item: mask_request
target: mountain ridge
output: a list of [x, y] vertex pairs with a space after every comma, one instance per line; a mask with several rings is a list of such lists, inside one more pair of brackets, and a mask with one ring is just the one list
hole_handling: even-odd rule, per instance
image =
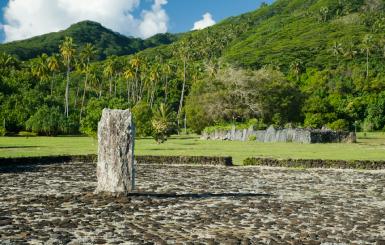
[[[76, 44], [81, 47], [87, 43], [90, 43], [94, 45], [98, 51], [99, 55], [99, 60], [103, 60], [108, 56], [115, 55], [119, 56], [132, 54], [150, 47], [155, 47], [161, 45], [173, 43], [177, 38], [177, 36], [169, 33], [161, 34], [157, 34], [147, 39], [128, 37], [105, 27], [97, 22], [87, 20], [72, 24], [69, 28], [57, 32], [53, 32], [37, 36], [23, 40], [9, 42], [9, 43], [0, 44], [0, 52], [4, 52], [15, 56], [21, 60], [26, 60], [34, 58], [46, 52], [49, 55], [59, 52], [59, 44], [63, 41], [65, 36], [71, 36]], [[87, 32], [87, 36], [83, 34]]]

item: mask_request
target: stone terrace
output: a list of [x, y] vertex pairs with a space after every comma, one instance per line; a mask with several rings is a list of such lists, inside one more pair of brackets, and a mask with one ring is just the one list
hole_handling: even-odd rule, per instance
[[[0, 169], [0, 244], [173, 244], [177, 243], [230, 244], [383, 244], [381, 240], [385, 238], [385, 171], [323, 170], [278, 169], [254, 167], [215, 167], [193, 166], [140, 165], [137, 170], [138, 195], [117, 198], [97, 196], [93, 194], [96, 185], [95, 164], [69, 163], [26, 167], [9, 170]], [[258, 194], [272, 194], [267, 196]], [[142, 193], [155, 193], [146, 195]]]

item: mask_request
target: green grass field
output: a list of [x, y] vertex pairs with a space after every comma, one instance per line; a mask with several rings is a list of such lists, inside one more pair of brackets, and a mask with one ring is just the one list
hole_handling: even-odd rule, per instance
[[[354, 160], [385, 160], [385, 133], [359, 133], [358, 144], [315, 144], [311, 145], [288, 143], [268, 143], [246, 142], [214, 141], [209, 141], [201, 140], [196, 136], [175, 136], [165, 143], [160, 145], [156, 144], [152, 138], [140, 139], [136, 140], [136, 153], [139, 155], [180, 155], [225, 156], [232, 156], [236, 164], [241, 164], [243, 160], [248, 157], [270, 157], [283, 159], [284, 158], [319, 159]], [[55, 155], [68, 155], [91, 154], [96, 153], [97, 145], [97, 140], [89, 137], [0, 137], [0, 157], [40, 156]]]

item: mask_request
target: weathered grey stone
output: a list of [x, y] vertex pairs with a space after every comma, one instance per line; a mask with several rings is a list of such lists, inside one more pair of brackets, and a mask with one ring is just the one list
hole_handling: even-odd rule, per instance
[[96, 193], [104, 192], [109, 193], [126, 194], [130, 192], [134, 189], [135, 181], [134, 148], [135, 131], [130, 110], [117, 110], [103, 109], [102, 117], [98, 125], [98, 152], [97, 175], [97, 186]]
[[217, 130], [213, 133], [205, 133], [202, 135], [202, 139], [226, 140], [237, 141], [248, 141], [250, 136], [255, 136], [257, 142], [269, 143], [272, 142], [291, 142], [307, 144], [318, 143], [356, 143], [356, 135], [354, 132], [334, 131], [327, 129], [316, 130], [306, 129], [295, 129], [291, 128], [285, 129], [276, 129], [271, 125], [267, 130], [263, 130], [255, 131], [252, 128], [240, 130], [235, 129], [234, 127], [230, 130], [226, 131], [221, 130]]

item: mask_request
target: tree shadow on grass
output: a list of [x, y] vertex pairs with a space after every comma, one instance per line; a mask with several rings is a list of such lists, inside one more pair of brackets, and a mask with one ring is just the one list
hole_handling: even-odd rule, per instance
[[0, 149], [15, 149], [30, 148], [41, 148], [45, 146], [0, 146]]
[[140, 197], [145, 198], [166, 199], [174, 198], [189, 199], [204, 199], [215, 198], [232, 197], [236, 198], [247, 197], [269, 197], [273, 196], [271, 194], [259, 193], [187, 193], [183, 194], [171, 193], [152, 193], [139, 192], [135, 193], [132, 193], [128, 194], [128, 197]]

